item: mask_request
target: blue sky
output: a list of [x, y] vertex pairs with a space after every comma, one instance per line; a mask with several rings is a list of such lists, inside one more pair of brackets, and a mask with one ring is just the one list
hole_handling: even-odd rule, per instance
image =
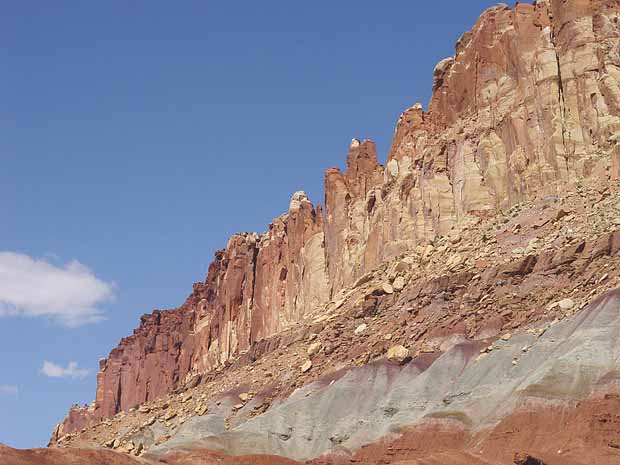
[[140, 314], [178, 306], [189, 293], [193, 282], [202, 281], [214, 251], [225, 246], [228, 235], [240, 231], [264, 231], [271, 219], [285, 211], [292, 193], [303, 188], [315, 203], [323, 200], [323, 172], [331, 166], [343, 166], [351, 137], [374, 139], [384, 161], [399, 112], [419, 101], [426, 105], [430, 96], [433, 66], [454, 51], [454, 42], [492, 2], [482, 0], [417, 2], [336, 1], [244, 1], [55, 2], [25, 1], [5, 3], [0, 21], [0, 59], [4, 66], [0, 78], [0, 283], [0, 441], [15, 447], [45, 446], [52, 429], [73, 403], [88, 403], [94, 398], [97, 362], [138, 324]]

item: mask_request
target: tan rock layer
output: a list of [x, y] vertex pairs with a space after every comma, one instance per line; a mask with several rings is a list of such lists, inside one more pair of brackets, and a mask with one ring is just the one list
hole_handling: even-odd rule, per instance
[[435, 69], [433, 95], [427, 113], [418, 104], [405, 111], [399, 119], [386, 167], [379, 165], [373, 142], [353, 140], [349, 151], [346, 170], [328, 169], [325, 178], [325, 217], [300, 191], [293, 196], [288, 213], [274, 220], [265, 234], [235, 234], [223, 251], [217, 252], [204, 283], [194, 285], [194, 291], [179, 309], [144, 316], [134, 335], [122, 340], [100, 367], [96, 402], [87, 409], [73, 409], [63, 424], [59, 425], [56, 436], [81, 429], [86, 425], [160, 396], [223, 364], [255, 343], [302, 320], [381, 263], [468, 222], [472, 216], [489, 216], [536, 196], [556, 193], [592, 176], [618, 178], [620, 130], [620, 0], [542, 0], [533, 5], [520, 3], [512, 10], [503, 4], [485, 11], [471, 31], [464, 34], [457, 43], [455, 56], [441, 61]]

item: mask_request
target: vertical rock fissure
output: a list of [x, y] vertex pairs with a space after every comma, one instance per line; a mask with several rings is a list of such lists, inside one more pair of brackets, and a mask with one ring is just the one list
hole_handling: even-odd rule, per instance
[[478, 90], [479, 68], [479, 55], [480, 54], [476, 53], [475, 62], [475, 70], [474, 91], [474, 106], [476, 114], [477, 116], [479, 112], [478, 107]]
[[[327, 279], [328, 291], [329, 291], [328, 296], [329, 300], [333, 299], [334, 293], [333, 285], [333, 281], [331, 278], [330, 268], [331, 268], [330, 260], [330, 256], [328, 248], [327, 237], [328, 237], [327, 230], [327, 214], [325, 211], [323, 218], [323, 232], [324, 230], [322, 245], [325, 267], [325, 271]], [[327, 198], [325, 203], [327, 206]]]
[[248, 342], [251, 344], [253, 340], [253, 326], [252, 322], [253, 320], [254, 306], [256, 283], [257, 265], [259, 249], [260, 237], [255, 244], [253, 249], [252, 264], [252, 281], [250, 297], [249, 310], [250, 311], [249, 320], [250, 322], [248, 332]]
[[556, 61], [558, 81], [558, 102], [560, 109], [562, 143], [564, 148], [564, 152], [563, 157], [565, 161], [565, 168], [568, 173], [569, 170], [568, 151], [566, 141], [566, 134], [567, 130], [566, 123], [566, 105], [564, 93], [564, 84], [562, 76], [560, 57], [558, 53], [557, 40], [555, 33], [551, 27], [550, 35], [550, 39], [553, 49]]
[[119, 413], [121, 410], [121, 398], [122, 390], [121, 386], [122, 382], [122, 377], [120, 376], [119, 375], [118, 380], [117, 391], [115, 401], [114, 414]]

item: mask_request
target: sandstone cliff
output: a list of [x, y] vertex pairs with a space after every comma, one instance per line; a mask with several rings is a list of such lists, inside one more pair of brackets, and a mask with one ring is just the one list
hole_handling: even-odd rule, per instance
[[546, 0], [533, 5], [520, 3], [512, 9], [503, 4], [485, 11], [473, 28], [458, 40], [454, 56], [441, 61], [435, 69], [432, 99], [426, 112], [419, 104], [407, 109], [399, 119], [385, 168], [379, 164], [373, 142], [353, 140], [349, 150], [346, 170], [328, 169], [325, 178], [325, 211], [313, 206], [302, 191], [293, 196], [288, 212], [273, 221], [266, 233], [233, 235], [224, 250], [217, 252], [204, 283], [195, 284], [192, 293], [179, 309], [143, 316], [139, 327], [101, 362], [96, 400], [88, 409], [73, 409], [54, 434], [56, 438], [192, 383], [207, 373], [221, 368], [262, 340], [338, 304], [346, 288], [383, 263], [480, 218], [487, 218], [528, 200], [570, 189], [590, 178], [608, 179], [620, 176], [620, 65], [620, 2], [607, 0]]

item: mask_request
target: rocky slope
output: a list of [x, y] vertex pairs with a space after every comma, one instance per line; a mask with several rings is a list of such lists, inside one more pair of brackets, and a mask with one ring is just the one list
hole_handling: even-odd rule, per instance
[[[535, 463], [513, 455], [525, 447], [538, 454], [539, 463], [582, 463], [579, 453], [589, 447], [599, 463], [619, 463], [620, 452], [611, 436], [619, 431], [616, 339], [620, 299], [613, 293], [591, 303], [596, 297], [619, 286], [620, 236], [620, 0], [549, 0], [490, 8], [458, 42], [454, 56], [441, 61], [434, 70], [433, 96], [426, 112], [417, 104], [400, 115], [386, 166], [379, 165], [373, 142], [352, 140], [345, 170], [329, 169], [325, 176], [325, 205], [314, 207], [302, 191], [294, 194], [287, 213], [274, 220], [265, 234], [235, 234], [209, 267], [208, 276], [178, 309], [143, 316], [139, 327], [101, 362], [95, 402], [86, 408], [73, 408], [53, 433], [52, 444], [67, 447], [108, 447], [149, 460], [178, 460], [182, 463], [218, 463], [228, 454], [274, 454], [292, 459], [376, 463], [398, 457], [418, 463]], [[543, 425], [556, 414], [583, 440], [567, 447], [566, 435], [536, 443], [522, 429], [526, 418]], [[433, 448], [403, 446], [417, 438], [436, 437]], [[585, 405], [595, 405], [607, 419], [599, 421]], [[580, 429], [577, 422], [586, 418], [590, 426]], [[515, 429], [508, 441], [504, 428]]]
[[[583, 429], [597, 439], [598, 457], [611, 457], [607, 463], [615, 463], [614, 435], [618, 432], [614, 418], [620, 418], [614, 399], [617, 391], [616, 320], [620, 314], [620, 299], [607, 292], [620, 287], [620, 189], [602, 186], [595, 189], [580, 188], [578, 192], [550, 197], [512, 209], [508, 216], [480, 222], [376, 269], [349, 289], [343, 299], [313, 319], [258, 344], [226, 368], [205, 376], [201, 383], [112, 418], [82, 432], [63, 437], [59, 445], [89, 447], [102, 445], [130, 452], [145, 450], [155, 458], [191, 448], [232, 453], [275, 453], [304, 460], [327, 452], [350, 454], [365, 444], [396, 437], [405, 458], [440, 451], [404, 446], [398, 436], [403, 429], [412, 437], [425, 434], [429, 427], [442, 429], [448, 438], [459, 433], [457, 448], [470, 447], [482, 438], [505, 456], [523, 449], [546, 456], [567, 446], [547, 438], [545, 450], [531, 449], [527, 434], [513, 442], [493, 442], [513, 435], [502, 432], [504, 422], [523, 424], [523, 417], [542, 424], [547, 408], [568, 419], [579, 404], [611, 405], [609, 412], [599, 408], [600, 423], [609, 429], [606, 436], [588, 426]], [[404, 346], [407, 354], [401, 358], [388, 349]], [[586, 406], [578, 419], [593, 413]], [[588, 425], [598, 425], [598, 417], [588, 419]], [[444, 444], [448, 456], [456, 451]], [[557, 430], [550, 436], [563, 438]]]

